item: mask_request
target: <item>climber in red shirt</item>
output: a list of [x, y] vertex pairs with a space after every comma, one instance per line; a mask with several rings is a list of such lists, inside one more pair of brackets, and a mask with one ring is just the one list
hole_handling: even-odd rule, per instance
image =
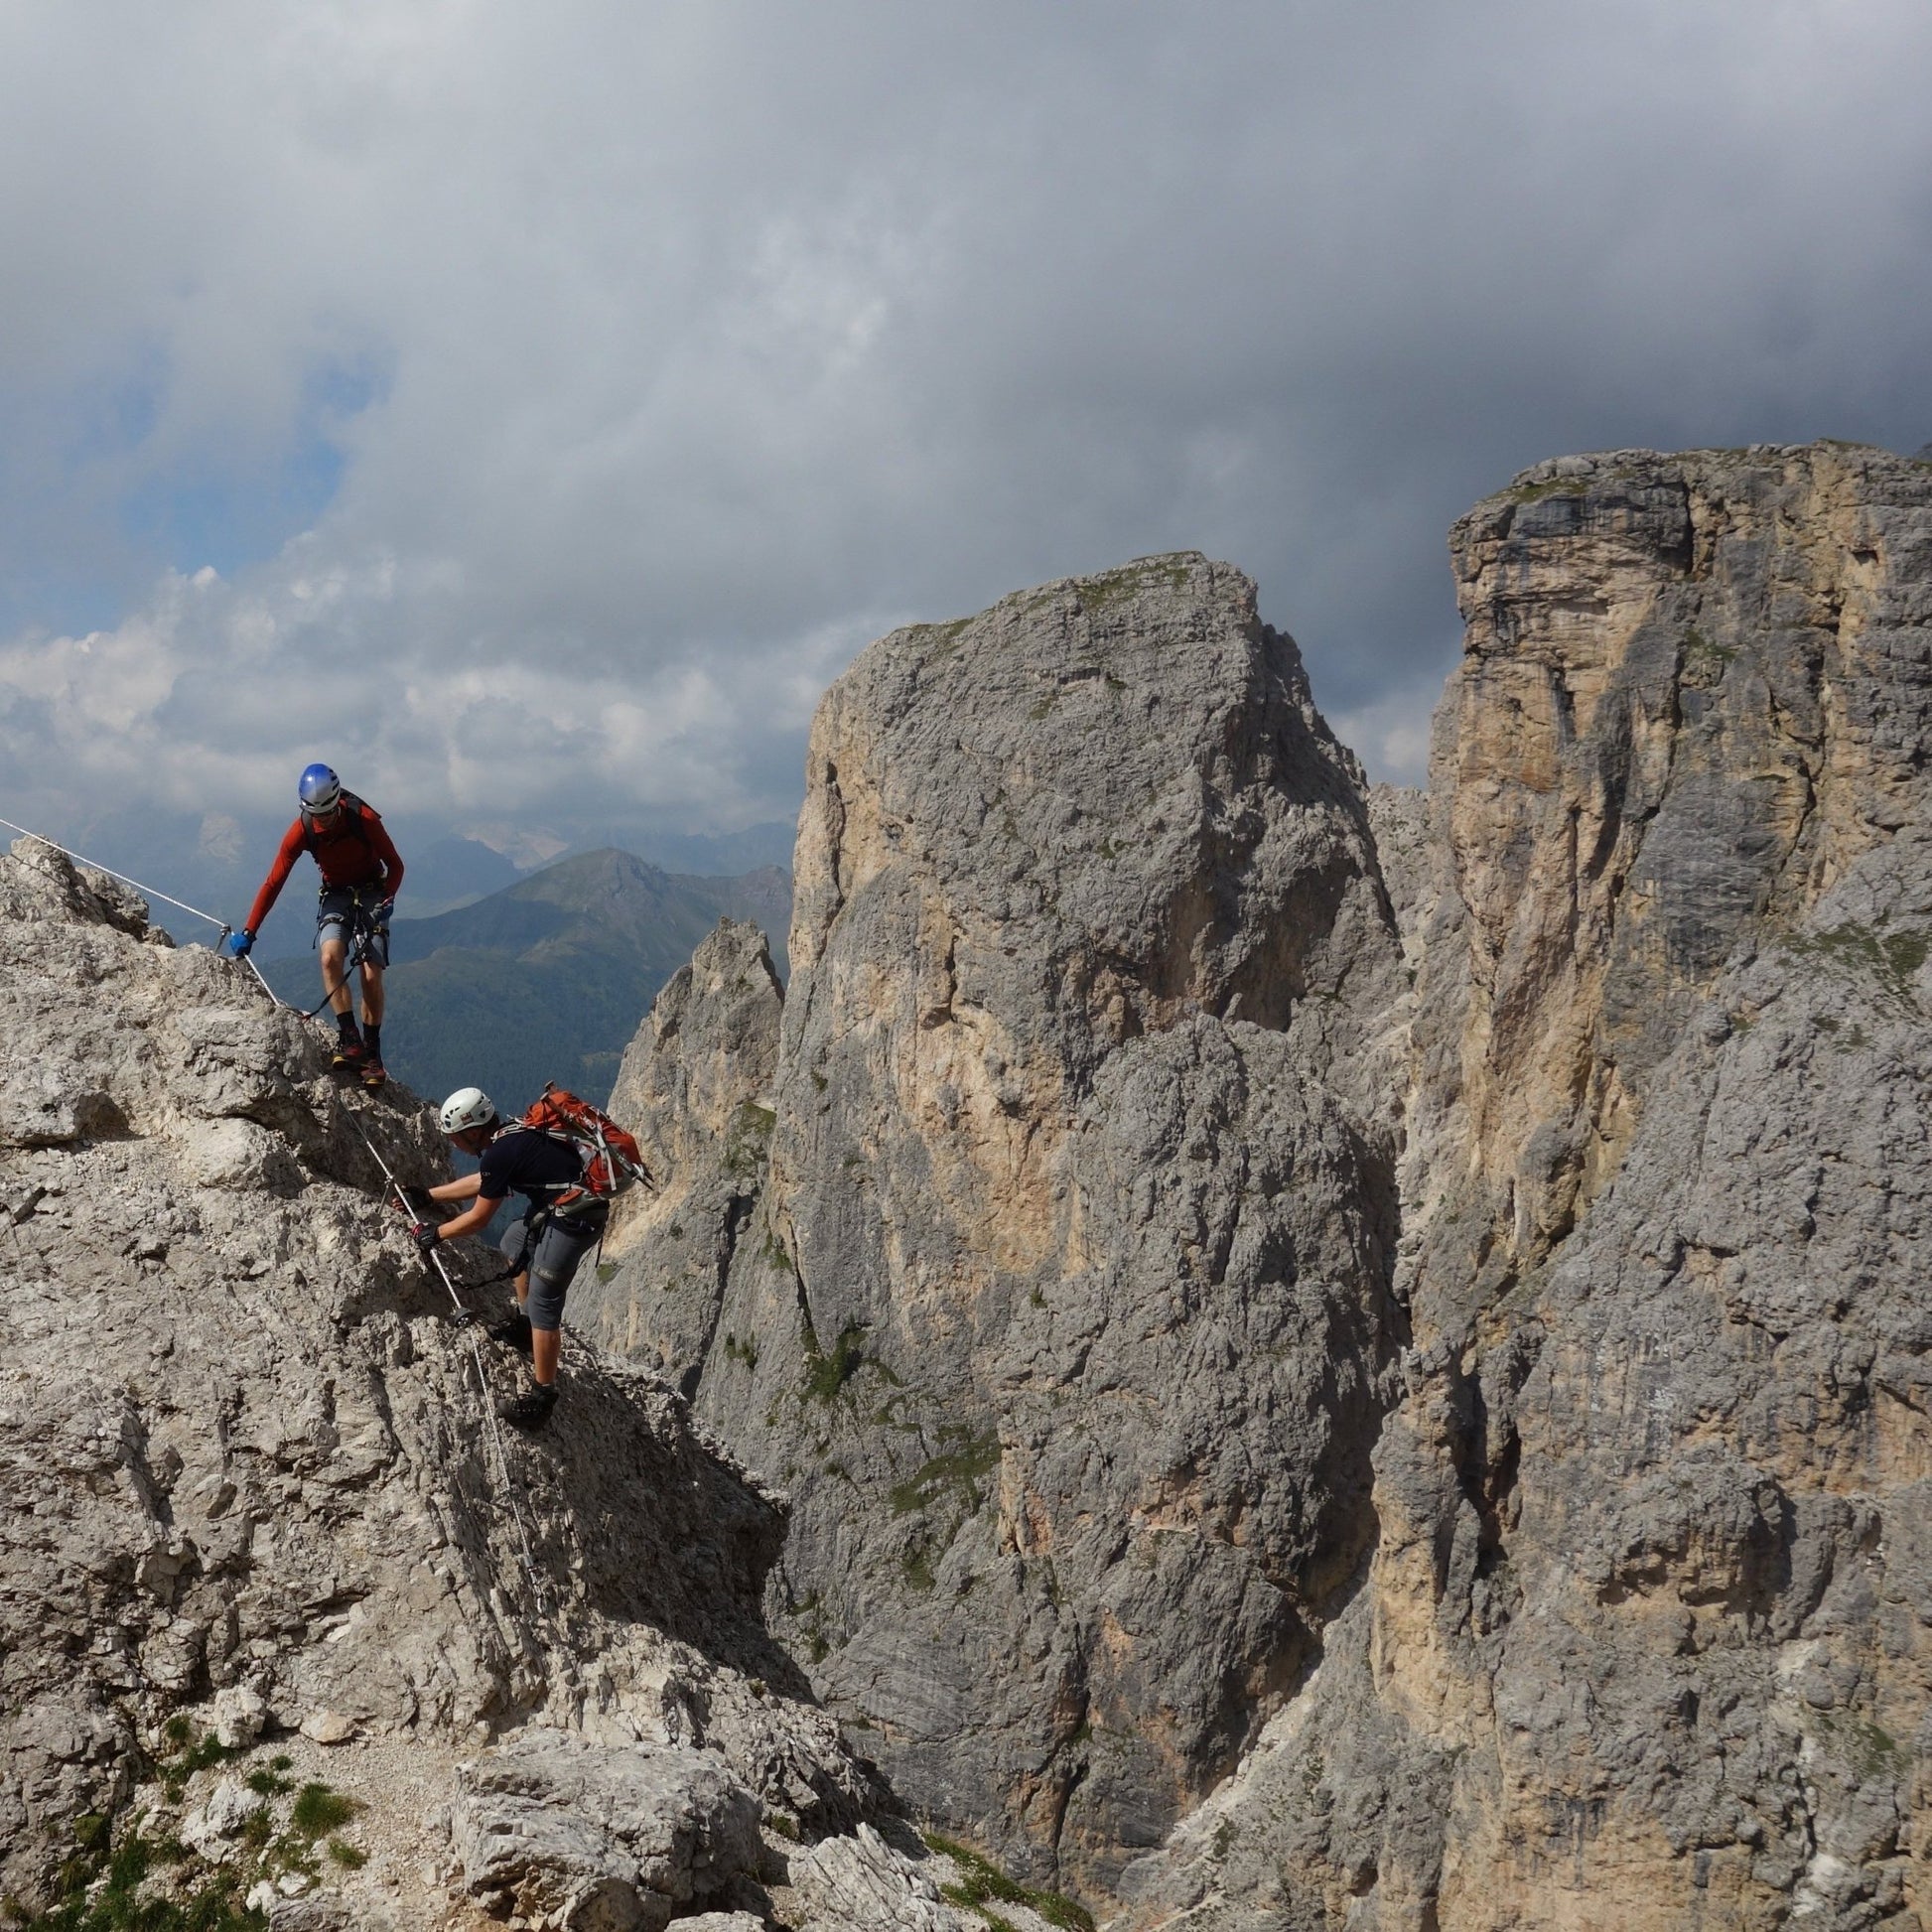
[[[344, 789], [335, 770], [318, 762], [304, 769], [298, 786], [302, 812], [286, 834], [244, 925], [228, 942], [233, 957], [245, 957], [297, 860], [306, 852], [315, 858], [323, 878], [318, 912], [321, 972], [340, 1033], [333, 1064], [358, 1072], [365, 1085], [374, 1090], [387, 1078], [379, 1050], [384, 1002], [382, 975], [388, 963], [389, 923], [405, 867], [373, 807]], [[348, 973], [351, 944], [355, 949], [361, 987], [363, 1024], [358, 1032]]]

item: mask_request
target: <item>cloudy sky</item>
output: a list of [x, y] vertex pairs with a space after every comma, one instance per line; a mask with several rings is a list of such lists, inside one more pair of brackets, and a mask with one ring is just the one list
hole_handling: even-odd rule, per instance
[[1322, 705], [1381, 776], [1418, 777], [1424, 719], [1456, 648], [1443, 534], [1457, 513], [1533, 460], [1575, 449], [1846, 437], [1912, 451], [1932, 437], [1932, 11], [1919, 0], [1626, 0], [1614, 7], [1421, 0], [10, 0], [0, 36], [0, 815], [69, 834], [154, 812], [250, 825], [282, 816], [299, 765], [319, 756], [412, 827], [482, 829], [522, 852], [649, 827], [724, 832], [793, 813], [810, 706], [859, 645], [897, 621], [970, 613], [1011, 588], [1183, 545], [1233, 559], [1259, 579], [1265, 616], [1300, 638]]

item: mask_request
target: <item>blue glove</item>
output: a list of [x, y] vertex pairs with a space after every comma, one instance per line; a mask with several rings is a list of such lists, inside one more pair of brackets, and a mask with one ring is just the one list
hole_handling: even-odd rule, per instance
[[394, 897], [387, 897], [377, 904], [373, 913], [373, 923], [378, 930], [386, 930], [394, 913]]
[[251, 949], [255, 939], [255, 933], [247, 928], [230, 934], [226, 948], [230, 957], [237, 959], [247, 956]]

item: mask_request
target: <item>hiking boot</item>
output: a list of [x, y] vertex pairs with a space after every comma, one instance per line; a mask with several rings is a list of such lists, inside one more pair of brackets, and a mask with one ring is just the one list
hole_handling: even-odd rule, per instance
[[372, 1054], [366, 1054], [360, 1069], [360, 1077], [363, 1085], [372, 1092], [378, 1089], [386, 1082], [386, 1070], [379, 1056]]
[[545, 1427], [556, 1404], [557, 1396], [554, 1386], [533, 1384], [530, 1389], [516, 1398], [503, 1401], [497, 1405], [497, 1414], [501, 1420], [522, 1431], [534, 1433]]
[[359, 1071], [368, 1060], [367, 1048], [359, 1036], [339, 1035], [332, 1058], [332, 1068], [339, 1070]]
[[512, 1347], [527, 1356], [532, 1353], [532, 1328], [526, 1313], [519, 1311], [513, 1314], [488, 1325], [484, 1331], [491, 1339]]

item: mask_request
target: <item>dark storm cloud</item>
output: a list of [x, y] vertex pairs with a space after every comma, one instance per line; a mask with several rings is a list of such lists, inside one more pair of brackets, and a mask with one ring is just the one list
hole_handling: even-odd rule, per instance
[[865, 638], [902, 618], [957, 616], [1023, 584], [1183, 544], [1232, 558], [1261, 579], [1264, 613], [1302, 639], [1322, 702], [1381, 771], [1415, 776], [1425, 713], [1455, 650], [1444, 529], [1524, 464], [1567, 449], [1849, 437], [1912, 447], [1925, 438], [1932, 134], [1917, 102], [1932, 27], [1919, 6], [1131, 5], [638, 7], [601, 0], [511, 12], [392, 1], [380, 7], [13, 10], [0, 25], [0, 558], [21, 632], [0, 654], [0, 735], [15, 787], [48, 812], [145, 790], [191, 810], [212, 790], [261, 809], [322, 750], [417, 813], [550, 825], [573, 839], [651, 815], [702, 828], [774, 816], [794, 802], [801, 729], [817, 692]]

